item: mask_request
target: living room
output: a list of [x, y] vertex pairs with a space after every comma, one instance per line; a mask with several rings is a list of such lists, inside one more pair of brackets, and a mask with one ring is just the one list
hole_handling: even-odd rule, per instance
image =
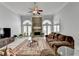
[[[79, 17], [79, 2], [0, 2], [0, 42], [1, 42], [0, 44], [1, 48], [0, 46], [0, 51], [3, 55], [8, 56], [6, 55], [10, 56], [10, 53], [5, 54], [2, 50], [4, 50], [4, 49], [9, 51], [8, 49], [12, 50], [14, 52], [12, 52], [13, 54], [11, 55], [22, 56], [20, 55], [29, 56], [27, 55], [34, 56], [46, 56], [50, 55], [55, 56], [71, 56], [75, 55], [78, 56], [79, 54], [78, 50], [79, 50], [78, 46], [79, 42], [78, 43], [79, 27], [78, 29], [79, 22], [78, 24], [79, 20], [78, 21]], [[57, 39], [53, 40], [53, 42], [55, 41], [56, 43], [49, 44], [49, 41], [53, 35], [57, 34], [58, 35], [57, 38], [61, 35], [68, 39], [61, 40], [62, 39]], [[71, 41], [69, 42], [68, 40], [69, 40]], [[13, 53], [16, 52], [18, 53]], [[4, 43], [6, 44], [3, 44]], [[20, 49], [22, 50], [19, 50]], [[46, 49], [48, 50], [45, 50]], [[20, 54], [21, 53], [23, 54]]]

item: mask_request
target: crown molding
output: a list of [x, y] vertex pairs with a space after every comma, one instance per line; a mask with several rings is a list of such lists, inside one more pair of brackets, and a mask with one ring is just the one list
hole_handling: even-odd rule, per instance
[[[68, 3], [69, 2], [65, 2], [58, 10], [58, 11], [55, 12], [50, 14], [41, 14], [44, 15], [54, 15], [61, 11]], [[4, 3], [6, 2], [1, 2], [2, 5], [14, 13], [18, 15], [22, 16], [22, 15], [22, 14], [19, 14], [15, 12], [17, 11], [15, 11], [10, 7], [6, 4]], [[30, 14], [23, 14], [24, 17], [24, 15], [32, 15]]]

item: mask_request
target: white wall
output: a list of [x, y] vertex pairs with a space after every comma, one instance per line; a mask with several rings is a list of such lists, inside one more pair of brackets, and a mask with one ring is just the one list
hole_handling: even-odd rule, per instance
[[62, 27], [61, 32], [64, 34], [69, 35], [74, 37], [75, 43], [75, 48], [78, 49], [79, 49], [79, 3], [76, 2], [72, 3], [73, 2], [69, 3], [58, 13], [60, 15], [61, 19], [61, 25]]
[[4, 6], [0, 4], [0, 28], [5, 28], [3, 27], [7, 28], [11, 28], [11, 36], [13, 36], [15, 34], [19, 34], [21, 31], [21, 22], [20, 24], [21, 20], [20, 22], [20, 16], [17, 15]]

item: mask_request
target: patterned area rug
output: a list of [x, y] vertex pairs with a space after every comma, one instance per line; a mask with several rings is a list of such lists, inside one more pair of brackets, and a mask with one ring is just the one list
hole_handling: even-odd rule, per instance
[[47, 43], [46, 42], [44, 38], [42, 37], [38, 37], [36, 38], [32, 38], [38, 40], [36, 41], [38, 42], [34, 43], [30, 46], [30, 44], [28, 40], [21, 48], [17, 54], [17, 56], [40, 56], [42, 50], [45, 49], [51, 49]]

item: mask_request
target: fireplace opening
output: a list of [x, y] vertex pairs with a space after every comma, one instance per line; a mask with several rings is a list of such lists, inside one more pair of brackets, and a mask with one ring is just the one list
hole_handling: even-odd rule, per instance
[[42, 33], [38, 32], [34, 32], [34, 35], [40, 35]]

